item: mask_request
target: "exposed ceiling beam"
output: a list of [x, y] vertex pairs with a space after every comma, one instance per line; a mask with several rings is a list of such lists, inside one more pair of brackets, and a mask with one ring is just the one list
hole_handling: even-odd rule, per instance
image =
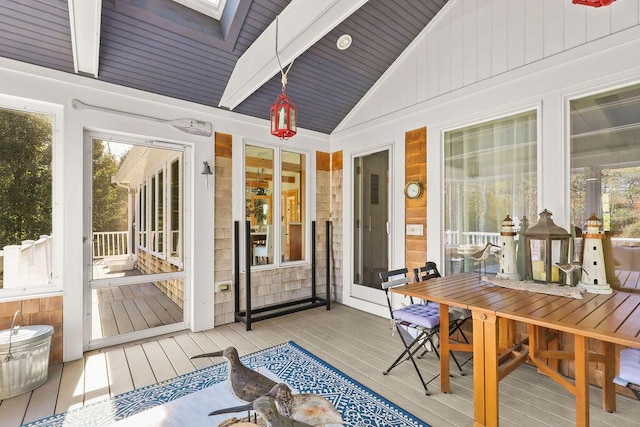
[[70, 17], [70, 26], [74, 66], [75, 72], [81, 74], [89, 75], [94, 77], [98, 77], [100, 34], [102, 0], [68, 0], [69, 13]]
[[[311, 2], [307, 0], [292, 0], [279, 16], [278, 31], [278, 56], [283, 67], [295, 59], [363, 5], [368, 0], [318, 0]], [[276, 55], [276, 24], [275, 19], [238, 60], [220, 101], [219, 106], [233, 109], [281, 70]]]

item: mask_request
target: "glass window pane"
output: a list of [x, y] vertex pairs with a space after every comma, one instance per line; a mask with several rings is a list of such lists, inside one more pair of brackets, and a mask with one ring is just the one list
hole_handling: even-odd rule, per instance
[[177, 159], [171, 163], [170, 170], [171, 178], [170, 187], [170, 198], [171, 202], [170, 211], [171, 216], [170, 221], [171, 228], [170, 231], [170, 256], [173, 258], [181, 258], [181, 251], [180, 244], [181, 240], [182, 208], [182, 195], [180, 191], [181, 186], [180, 163], [179, 159]]
[[282, 186], [281, 201], [281, 244], [280, 253], [282, 261], [295, 261], [304, 259], [305, 235], [305, 210], [306, 158], [305, 154], [283, 151], [282, 154], [281, 177]]
[[163, 245], [164, 235], [164, 174], [162, 170], [158, 174], [158, 200], [157, 204], [158, 228], [158, 238], [157, 251], [161, 253], [163, 252], [164, 244]]
[[274, 171], [274, 150], [269, 148], [247, 145], [245, 153], [245, 205], [246, 220], [251, 222], [251, 253], [252, 265], [274, 263], [274, 238], [277, 230], [274, 230], [273, 213]]
[[52, 222], [52, 157], [53, 123], [52, 116], [0, 108], [0, 254], [0, 289], [20, 289], [51, 284]]
[[[640, 262], [635, 262], [636, 252], [640, 253], [640, 146], [637, 142], [640, 137], [640, 84], [574, 100], [570, 102], [571, 150], [571, 220], [578, 234], [584, 228], [587, 218], [593, 213], [602, 220], [604, 232], [611, 238], [613, 263], [615, 267], [615, 277], [606, 277], [610, 284], [624, 286], [633, 271], [640, 271]], [[577, 244], [575, 258], [580, 260], [580, 248]]]
[[[503, 219], [508, 215], [513, 217], [517, 231], [523, 216], [535, 221], [537, 217], [537, 137], [536, 110], [451, 131], [445, 133], [445, 207], [445, 273], [470, 271], [477, 267], [468, 255], [482, 248], [489, 242], [497, 244]], [[498, 270], [498, 260], [491, 256], [483, 268]]]

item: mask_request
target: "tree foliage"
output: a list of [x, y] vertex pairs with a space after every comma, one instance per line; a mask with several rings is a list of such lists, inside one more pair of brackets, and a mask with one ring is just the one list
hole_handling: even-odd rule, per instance
[[115, 176], [120, 166], [118, 158], [108, 149], [108, 145], [104, 142], [99, 140], [94, 140], [93, 147], [93, 231], [97, 232], [104, 231], [127, 231], [127, 189], [112, 184], [111, 178]]
[[9, 245], [20, 244], [21, 240], [36, 239], [42, 234], [52, 234], [52, 118], [44, 115], [5, 109], [0, 109], [0, 248]]

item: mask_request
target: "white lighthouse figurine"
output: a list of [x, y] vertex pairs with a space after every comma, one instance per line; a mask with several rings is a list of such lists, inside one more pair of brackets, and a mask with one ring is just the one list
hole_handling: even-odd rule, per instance
[[516, 233], [514, 230], [514, 222], [508, 215], [503, 221], [500, 235], [501, 237], [501, 255], [499, 265], [499, 271], [496, 276], [498, 279], [516, 280], [520, 280], [520, 276], [518, 273], [516, 261], [517, 257], [515, 239]]
[[583, 253], [582, 272], [581, 279], [576, 287], [586, 290], [587, 293], [607, 294], [612, 294], [612, 287], [607, 283], [606, 276], [603, 249], [603, 244], [604, 234], [600, 231], [601, 222], [593, 213], [588, 219], [585, 226], [586, 230], [583, 233]]

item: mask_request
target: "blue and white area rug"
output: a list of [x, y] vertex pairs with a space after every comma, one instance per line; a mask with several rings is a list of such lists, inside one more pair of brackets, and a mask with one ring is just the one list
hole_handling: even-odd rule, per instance
[[[102, 426], [125, 427], [178, 427], [215, 426], [235, 414], [228, 414], [209, 418], [208, 413], [216, 409], [234, 406], [244, 403], [233, 396], [227, 383], [227, 362], [222, 362], [215, 365], [192, 372], [161, 383], [134, 390], [84, 407], [27, 424], [30, 427], [95, 427]], [[428, 423], [423, 422], [328, 364], [293, 342], [289, 342], [242, 357], [243, 363], [275, 380], [287, 383], [295, 392], [320, 394], [331, 401], [341, 414], [346, 426], [420, 426], [429, 427]]]

